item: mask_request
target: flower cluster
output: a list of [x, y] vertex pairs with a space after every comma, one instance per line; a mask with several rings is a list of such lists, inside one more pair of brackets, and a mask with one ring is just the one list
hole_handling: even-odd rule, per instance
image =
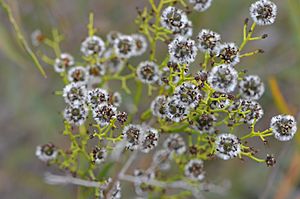
[[[138, 10], [138, 16], [136, 20], [140, 33], [126, 34], [115, 31], [108, 32], [106, 37], [97, 36], [92, 13], [88, 27], [88, 35], [81, 44], [82, 59], [80, 60], [67, 53], [56, 53], [54, 60], [47, 56], [47, 62], [53, 65], [55, 72], [59, 73], [64, 84], [62, 91], [54, 92], [62, 97], [67, 105], [63, 113], [64, 121], [64, 135], [69, 137], [70, 147], [66, 149], [49, 144], [36, 147], [36, 154], [39, 159], [50, 164], [56, 164], [64, 171], [78, 177], [99, 183], [93, 194], [99, 198], [121, 198], [121, 181], [133, 182], [137, 196], [145, 197], [150, 196], [148, 192], [155, 193], [159, 197], [163, 197], [169, 193], [166, 189], [175, 189], [175, 198], [187, 193], [196, 197], [200, 190], [199, 185], [205, 185], [205, 177], [210, 174], [205, 170], [206, 162], [216, 158], [226, 160], [247, 157], [258, 162], [263, 162], [268, 166], [273, 166], [276, 161], [275, 156], [267, 154], [265, 159], [257, 157], [256, 149], [246, 141], [250, 138], [257, 138], [265, 142], [271, 136], [280, 141], [289, 141], [295, 136], [297, 129], [296, 119], [289, 115], [280, 115], [272, 117], [269, 127], [261, 131], [256, 131], [256, 125], [264, 115], [263, 107], [259, 103], [266, 89], [262, 79], [257, 75], [250, 75], [243, 71], [239, 71], [240, 60], [262, 51], [244, 52], [244, 47], [249, 41], [262, 39], [266, 37], [252, 37], [256, 25], [268, 25], [274, 23], [277, 9], [275, 4], [268, 0], [260, 0], [250, 6], [250, 13], [253, 23], [249, 30], [249, 19], [244, 25], [244, 35], [242, 44], [224, 41], [221, 34], [209, 29], [203, 29], [194, 34], [192, 22], [188, 17], [189, 6], [182, 0], [175, 4], [168, 0], [161, 0], [158, 5], [151, 1], [151, 9]], [[34, 32], [34, 45], [44, 42], [59, 50], [60, 35], [52, 40], [38, 32]], [[189, 5], [196, 11], [203, 12], [211, 6], [213, 0], [188, 0]], [[157, 57], [159, 41], [169, 53]], [[137, 157], [142, 159], [144, 169], [137, 169], [134, 162]], [[130, 60], [142, 56], [138, 62]], [[134, 172], [130, 175], [130, 167]], [[199, 65], [198, 59], [203, 59]], [[121, 85], [118, 91], [116, 85]], [[168, 172], [172, 168], [172, 175]], [[91, 194], [84, 197], [91, 198]], [[109, 83], [115, 80], [115, 84]]]
[[71, 124], [79, 126], [83, 124], [86, 120], [90, 109], [92, 112], [93, 117], [97, 124], [98, 124], [102, 127], [110, 124], [114, 120], [118, 118], [119, 114], [124, 114], [117, 111], [117, 106], [119, 106], [121, 101], [121, 95], [117, 92], [110, 94], [105, 90], [98, 88], [87, 90], [87, 85], [77, 82], [73, 82], [67, 85], [66, 85], [63, 91], [63, 96], [65, 101], [68, 105], [64, 112], [64, 116], [67, 121]]
[[122, 132], [124, 140], [126, 140], [126, 147], [131, 150], [140, 149], [142, 152], [147, 153], [156, 147], [158, 143], [158, 131], [155, 129], [148, 126], [135, 125], [131, 124], [126, 126], [125, 125], [123, 132]]

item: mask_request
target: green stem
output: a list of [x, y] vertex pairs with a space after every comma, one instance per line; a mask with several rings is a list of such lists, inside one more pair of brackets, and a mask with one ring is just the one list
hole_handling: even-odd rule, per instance
[[[256, 23], [254, 21], [253, 23], [248, 34], [246, 33], [245, 32], [247, 31], [247, 27], [245, 30], [244, 28], [244, 38], [242, 43], [239, 49], [239, 51], [243, 51], [242, 50], [250, 39], [251, 39], [252, 36], [255, 28], [256, 27]], [[248, 36], [245, 37], [245, 35], [246, 35]]]
[[241, 156], [242, 155], [246, 156], [256, 161], [257, 162], [262, 163], [266, 161], [263, 159], [258, 158], [254, 156], [250, 153], [241, 152]]
[[2, 0], [0, 0], [0, 4], [2, 8], [3, 8], [7, 15], [9, 19], [9, 20], [13, 27], [17, 36], [17, 37], [20, 42], [22, 46], [31, 58], [38, 69], [43, 76], [44, 77], [46, 78], [47, 77], [46, 73], [40, 63], [38, 59], [29, 46], [27, 42], [23, 36], [23, 35], [19, 27], [14, 18], [11, 10], [9, 6]]

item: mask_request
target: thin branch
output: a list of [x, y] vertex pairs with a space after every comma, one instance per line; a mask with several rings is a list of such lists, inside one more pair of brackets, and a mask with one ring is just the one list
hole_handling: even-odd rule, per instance
[[137, 151], [134, 151], [133, 153], [129, 158], [121, 170], [119, 174], [118, 178], [122, 178], [122, 175], [123, 177], [130, 166], [133, 162], [137, 155]]
[[72, 184], [87, 187], [104, 188], [104, 184], [103, 186], [101, 183], [93, 181], [85, 180], [79, 178], [75, 178], [70, 176], [66, 176], [56, 175], [50, 173], [46, 173], [45, 176], [45, 182], [52, 185], [67, 184]]
[[47, 77], [45, 72], [38, 59], [29, 46], [27, 42], [23, 36], [19, 27], [13, 16], [12, 12], [10, 8], [7, 3], [4, 2], [4, 0], [0, 0], [0, 5], [6, 13], [8, 17], [10, 22], [12, 25], [14, 29], [18, 39], [20, 42], [22, 46], [28, 54], [32, 59], [34, 63], [39, 70], [42, 75], [46, 78]]
[[[210, 191], [221, 195], [225, 195], [230, 185], [229, 183], [225, 182], [223, 186], [219, 186], [211, 183], [202, 183], [198, 185], [200, 186], [195, 186], [191, 185], [186, 182], [182, 181], [170, 182], [170, 183], [152, 179], [147, 179], [146, 184], [163, 188], [182, 189], [186, 190], [191, 191], [195, 198], [204, 198], [204, 197], [201, 193], [201, 191]], [[124, 175], [119, 179], [126, 181], [127, 181], [134, 183], [141, 179], [140, 178], [129, 175]]]

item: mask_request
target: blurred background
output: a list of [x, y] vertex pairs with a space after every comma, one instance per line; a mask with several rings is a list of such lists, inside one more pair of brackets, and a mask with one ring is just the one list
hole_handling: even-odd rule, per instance
[[[50, 141], [62, 146], [66, 140], [61, 134], [63, 127], [63, 122], [60, 112], [64, 107], [64, 103], [61, 97], [53, 95], [53, 91], [61, 89], [63, 85], [58, 76], [53, 71], [51, 66], [43, 64], [48, 76], [45, 80], [35, 68], [31, 60], [21, 48], [11, 25], [4, 11], [0, 7], [0, 146], [0, 199], [9, 199], [30, 198], [35, 199], [74, 198], [76, 194], [75, 187], [71, 186], [53, 186], [45, 184], [43, 180], [43, 174], [51, 169], [39, 161], [34, 155], [36, 146]], [[50, 35], [52, 28], [57, 28], [66, 38], [63, 43], [62, 50], [79, 57], [80, 44], [87, 34], [88, 13], [92, 11], [95, 16], [95, 25], [99, 31], [99, 35], [103, 37], [111, 30], [116, 30], [126, 34], [136, 32], [137, 28], [133, 21], [136, 16], [136, 7], [149, 6], [147, 0], [42, 0], [6, 0], [10, 7], [17, 22], [28, 41], [33, 30], [40, 29], [44, 33]], [[265, 111], [265, 116], [259, 123], [258, 128], [268, 128], [270, 118], [274, 115], [285, 111], [273, 97], [269, 84], [270, 78], [275, 79], [285, 100], [291, 112], [297, 116], [300, 106], [300, 0], [273, 0], [278, 6], [278, 17], [274, 25], [256, 28], [255, 36], [266, 33], [270, 36], [262, 42], [252, 42], [246, 46], [245, 52], [260, 48], [264, 49], [265, 53], [248, 59], [243, 59], [239, 66], [243, 69], [247, 69], [250, 74], [259, 74], [263, 79], [267, 87], [265, 95], [260, 101]], [[226, 198], [237, 199], [300, 198], [300, 157], [299, 152], [300, 134], [298, 138], [286, 143], [276, 142], [271, 138], [269, 144], [251, 143], [261, 148], [261, 154], [274, 154], [278, 161], [275, 167], [270, 168], [252, 161], [243, 162], [239, 160], [227, 161], [214, 160], [208, 163], [207, 179], [213, 182], [219, 184], [225, 179], [231, 181], [232, 187], [225, 197], [207, 193], [207, 198]], [[209, 28], [221, 34], [223, 41], [241, 42], [243, 22], [249, 15], [248, 9], [253, 0], [214, 0], [212, 6], [204, 13], [194, 12], [188, 16], [194, 23], [194, 37], [203, 28]], [[132, 185], [124, 192], [124, 198], [134, 198], [132, 194]]]

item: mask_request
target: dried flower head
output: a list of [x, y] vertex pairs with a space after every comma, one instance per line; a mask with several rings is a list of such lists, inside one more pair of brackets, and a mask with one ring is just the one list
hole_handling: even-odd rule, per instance
[[95, 147], [92, 152], [92, 154], [93, 162], [97, 164], [100, 164], [105, 161], [105, 160], [107, 156], [107, 150], [104, 148]]
[[181, 64], [188, 64], [193, 63], [197, 54], [197, 49], [195, 45], [195, 41], [182, 36], [177, 36], [168, 46], [168, 51], [170, 55], [170, 60], [176, 63]]
[[194, 84], [187, 82], [185, 82], [179, 86], [175, 88], [175, 90], [173, 94], [174, 97], [178, 98], [179, 101], [191, 108], [193, 108], [197, 107], [202, 97], [199, 87]]
[[185, 176], [193, 180], [197, 180], [199, 181], [203, 180], [205, 176], [204, 165], [202, 160], [198, 159], [192, 159], [186, 164], [184, 168]]
[[239, 83], [239, 90], [241, 95], [244, 99], [255, 100], [259, 100], [263, 94], [265, 90], [264, 84], [261, 80], [259, 76], [255, 75], [247, 75], [249, 76], [245, 76]]
[[55, 60], [54, 67], [54, 71], [58, 73], [60, 73], [65, 72], [66, 68], [70, 67], [74, 65], [74, 59], [70, 54], [66, 53], [62, 53], [59, 58], [56, 58]]
[[193, 9], [197, 10], [195, 11], [203, 12], [205, 11], [211, 6], [212, 0], [189, 0], [189, 3], [193, 5]]
[[198, 71], [194, 76], [194, 78], [197, 82], [201, 81], [202, 84], [203, 82], [207, 81], [208, 73], [206, 70], [202, 70]]
[[195, 156], [200, 152], [199, 148], [195, 145], [191, 145], [188, 147], [188, 151], [190, 155]]
[[216, 155], [220, 158], [226, 160], [236, 157], [241, 151], [240, 141], [235, 135], [231, 134], [222, 134], [218, 135], [215, 142], [216, 146]]
[[40, 45], [46, 38], [42, 33], [41, 30], [37, 29], [38, 30], [33, 31], [31, 35], [31, 39], [32, 45], [36, 47]]
[[188, 19], [185, 12], [177, 8], [169, 6], [163, 10], [160, 21], [162, 26], [167, 29], [174, 32], [178, 32], [182, 29], [184, 28], [188, 21]]
[[142, 128], [144, 132], [142, 136], [140, 149], [141, 149], [142, 152], [147, 153], [149, 152], [157, 146], [158, 142], [159, 135], [157, 130], [153, 128], [147, 126]]
[[166, 116], [166, 112], [165, 108], [167, 100], [168, 99], [164, 96], [158, 96], [152, 101], [151, 106], [151, 110], [153, 115], [158, 117], [161, 118], [165, 118]]
[[211, 52], [216, 52], [217, 47], [220, 45], [221, 37], [218, 33], [212, 31], [207, 29], [204, 29], [200, 31], [197, 37], [198, 44], [198, 48], [203, 52], [208, 52], [213, 53]]
[[214, 115], [210, 114], [204, 114], [202, 115], [193, 121], [193, 127], [197, 130], [201, 132], [199, 133], [206, 133], [210, 134], [214, 133], [216, 129], [215, 128], [215, 123], [217, 120], [217, 119]]
[[98, 63], [88, 65], [87, 68], [89, 75], [90, 79], [100, 79], [100, 77], [101, 77], [105, 74], [106, 70], [105, 66], [104, 65], [104, 64], [98, 62]]
[[189, 107], [178, 99], [176, 96], [172, 96], [174, 97], [170, 97], [167, 99], [166, 108], [167, 118], [174, 122], [179, 122], [186, 118], [189, 112]]
[[188, 38], [192, 37], [193, 33], [193, 28], [192, 21], [188, 20], [184, 27], [179, 30], [180, 31], [176, 31], [172, 32], [175, 34], [175, 37], [180, 36], [182, 36]]
[[277, 139], [281, 141], [287, 141], [291, 140], [294, 136], [297, 130], [297, 125], [296, 121], [294, 117], [290, 115], [278, 115], [273, 117], [272, 117], [271, 121], [270, 126], [275, 137]]
[[255, 22], [259, 25], [269, 25], [274, 23], [276, 18], [277, 12], [277, 6], [272, 2], [268, 0], [259, 0], [251, 5], [250, 10], [250, 14], [254, 22]]
[[146, 39], [143, 35], [139, 34], [135, 34], [131, 35], [134, 41], [135, 45], [135, 50], [133, 54], [134, 56], [138, 56], [141, 55], [146, 52], [148, 44]]
[[63, 90], [63, 96], [66, 103], [71, 105], [76, 104], [80, 104], [85, 103], [87, 95], [87, 91], [86, 86], [80, 83], [77, 83], [73, 82], [69, 84], [65, 86], [65, 87]]
[[106, 37], [108, 42], [113, 45], [115, 42], [119, 37], [119, 36], [123, 35], [119, 32], [117, 31], [110, 31], [107, 35]]
[[132, 36], [124, 35], [120, 35], [116, 40], [114, 43], [114, 49], [117, 56], [118, 57], [122, 58], [127, 59], [131, 57], [135, 54], [136, 50], [136, 45], [135, 41]]
[[112, 120], [116, 118], [117, 113], [117, 109], [113, 105], [104, 103], [101, 104], [97, 106], [93, 109], [93, 117], [96, 122], [102, 127], [109, 125], [112, 121]]
[[75, 82], [82, 83], [84, 84], [88, 82], [89, 75], [87, 69], [84, 67], [81, 66], [77, 66], [72, 68], [68, 71], [68, 80], [71, 82]]
[[105, 103], [109, 102], [109, 95], [107, 91], [103, 89], [97, 88], [94, 89], [89, 91], [88, 90], [87, 99], [87, 103], [92, 107], [90, 108], [94, 108], [103, 103]]
[[109, 100], [110, 104], [111, 104], [117, 107], [118, 107], [120, 106], [122, 101], [122, 97], [120, 93], [119, 92], [115, 92], [111, 95], [110, 96]]
[[104, 41], [99, 37], [97, 36], [92, 36], [88, 37], [82, 42], [81, 47], [81, 52], [86, 56], [97, 55], [99, 58], [102, 55], [106, 48], [105, 45]]
[[125, 112], [118, 112], [117, 117], [117, 121], [122, 125], [126, 122], [128, 118], [128, 114]]
[[157, 64], [153, 62], [147, 61], [140, 63], [137, 68], [137, 76], [141, 82], [142, 81], [144, 83], [151, 84], [155, 83], [158, 80], [159, 76], [159, 70]]
[[238, 73], [232, 66], [223, 64], [218, 66], [213, 67], [211, 71], [208, 75], [207, 81], [213, 89], [214, 89], [219, 92], [224, 93], [229, 93], [234, 91], [237, 85], [238, 77]]
[[35, 154], [36, 154], [36, 155], [41, 161], [46, 162], [56, 159], [56, 158], [58, 154], [58, 152], [56, 148], [53, 144], [49, 143], [41, 146], [37, 146]]
[[128, 114], [125, 112], [119, 112], [117, 115], [117, 121], [122, 125], [126, 122], [128, 118]]
[[182, 137], [178, 134], [172, 134], [165, 140], [163, 144], [164, 148], [168, 150], [169, 152], [179, 154], [177, 155], [183, 154], [186, 150], [186, 145]]
[[135, 150], [139, 148], [142, 139], [143, 133], [143, 129], [140, 125], [136, 125], [130, 124], [126, 126], [125, 126], [122, 133], [124, 140], [126, 140], [126, 148], [128, 148], [130, 150]]
[[68, 123], [78, 126], [82, 125], [85, 121], [88, 115], [88, 107], [84, 104], [74, 104], [73, 106], [69, 105], [65, 108], [64, 113], [64, 117]]
[[276, 160], [274, 156], [272, 155], [267, 154], [267, 156], [265, 160], [267, 167], [272, 167], [276, 164]]
[[217, 46], [216, 50], [217, 54], [218, 57], [227, 64], [231, 64], [233, 66], [240, 62], [239, 53], [239, 48], [235, 45], [237, 44], [231, 43], [225, 43]]

